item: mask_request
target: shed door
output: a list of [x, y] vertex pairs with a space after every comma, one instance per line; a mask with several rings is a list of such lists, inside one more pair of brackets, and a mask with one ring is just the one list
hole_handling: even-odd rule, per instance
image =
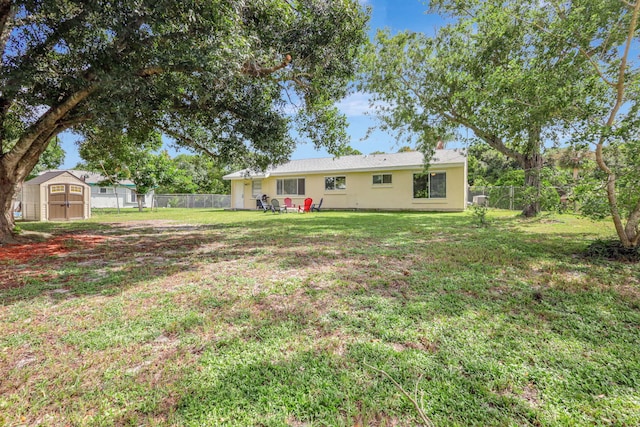
[[54, 184], [49, 186], [49, 220], [74, 219], [82, 219], [84, 211], [84, 187], [79, 185], [69, 184]]

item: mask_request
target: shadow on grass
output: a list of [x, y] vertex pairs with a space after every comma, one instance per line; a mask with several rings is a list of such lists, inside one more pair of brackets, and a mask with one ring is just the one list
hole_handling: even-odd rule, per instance
[[200, 269], [202, 265], [244, 259], [271, 266], [274, 272], [305, 267], [330, 267], [336, 265], [335, 274], [344, 276], [344, 280], [375, 282], [377, 270], [386, 263], [397, 264], [404, 274], [420, 271], [426, 276], [431, 271], [459, 276], [463, 267], [472, 274], [503, 267], [525, 270], [541, 259], [570, 257], [585, 244], [580, 241], [567, 241], [564, 236], [547, 236], [494, 228], [486, 229], [470, 226], [469, 217], [447, 214], [391, 213], [360, 213], [336, 216], [286, 214], [273, 216], [266, 214], [258, 220], [208, 225], [149, 224], [136, 222], [111, 225], [83, 223], [34, 223], [28, 228], [55, 236], [63, 234], [70, 238], [79, 233], [105, 236], [107, 241], [92, 248], [85, 249], [79, 244], [66, 253], [44, 258], [33, 258], [25, 262], [4, 261], [5, 277], [13, 276], [13, 282], [0, 287], [0, 301], [5, 304], [46, 295], [58, 300], [86, 295], [116, 293], [145, 281]]
[[[419, 382], [428, 412], [437, 425], [553, 425], [561, 416], [567, 425], [594, 425], [612, 411], [620, 425], [633, 425], [639, 420], [632, 404], [637, 397], [640, 335], [638, 297], [620, 284], [633, 279], [633, 267], [591, 263], [575, 256], [588, 244], [586, 235], [525, 233], [513, 227], [513, 220], [496, 221], [489, 229], [471, 226], [468, 216], [443, 214], [371, 213], [312, 215], [274, 215], [258, 213], [248, 220], [207, 225], [125, 223], [99, 227], [93, 232], [109, 239], [92, 249], [77, 248], [64, 256], [1, 266], [26, 277], [20, 287], [0, 291], [4, 304], [44, 297], [56, 301], [92, 295], [111, 295], [158, 280], [166, 288], [168, 301], [155, 310], [173, 310], [174, 318], [158, 320], [153, 308], [143, 307], [120, 323], [104, 321], [85, 330], [67, 332], [64, 338], [69, 345], [100, 350], [180, 337], [187, 341], [200, 332], [204, 342], [179, 377], [170, 401], [157, 406], [164, 414], [174, 414], [178, 425], [305, 425], [354, 425], [360, 417], [416, 425], [415, 412], [390, 383], [365, 367], [364, 361], [387, 371], [409, 391]], [[75, 231], [73, 226], [42, 228], [53, 235]], [[170, 294], [173, 283], [188, 285], [181, 294]], [[148, 388], [160, 387], [152, 373]], [[137, 389], [132, 379], [131, 394], [137, 398]]]

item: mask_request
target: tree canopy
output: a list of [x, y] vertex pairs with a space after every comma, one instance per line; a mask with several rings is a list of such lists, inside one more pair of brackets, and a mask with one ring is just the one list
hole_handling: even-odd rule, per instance
[[[622, 244], [627, 247], [637, 247], [639, 242], [640, 194], [629, 192], [625, 169], [607, 162], [607, 150], [623, 153], [632, 176], [638, 177], [638, 145], [640, 65], [629, 53], [638, 51], [638, 20], [640, 1], [612, 0], [537, 1], [521, 0], [432, 0], [430, 4], [431, 11], [447, 15], [453, 21], [439, 30], [434, 37], [404, 31], [393, 36], [387, 31], [380, 31], [364, 65], [365, 84], [361, 87], [374, 95], [382, 127], [404, 134], [416, 135], [425, 152], [432, 151], [439, 135], [463, 127], [472, 131], [475, 137], [520, 164], [524, 171], [525, 183], [539, 193], [543, 146], [551, 143], [581, 146], [590, 145], [595, 149], [597, 165], [602, 172], [600, 197], [604, 197]], [[522, 213], [535, 214], [540, 206], [533, 203]]]
[[[567, 85], [563, 77], [565, 64], [537, 59], [547, 47], [537, 43], [531, 28], [521, 25], [512, 15], [516, 11], [501, 7], [503, 2], [477, 2], [473, 11], [453, 9], [448, 2], [433, 2], [434, 9], [454, 16], [456, 21], [441, 28], [433, 38], [420, 33], [402, 32], [393, 36], [387, 31], [379, 31], [363, 66], [365, 77], [362, 88], [372, 94], [382, 127], [410, 137], [416, 136], [419, 148], [430, 158], [439, 140], [463, 127], [472, 131], [475, 137], [518, 163], [525, 172], [525, 185], [530, 186], [534, 192], [539, 191], [540, 171], [543, 163], [542, 150], [545, 139], [553, 138], [565, 111], [562, 106], [570, 102], [577, 89]], [[535, 215], [540, 209], [534, 198], [533, 203], [525, 208], [524, 215]]]
[[[158, 152], [162, 144], [162, 140], [160, 134], [151, 134], [145, 141], [135, 141], [128, 134], [96, 131], [86, 140], [81, 142], [79, 153], [89, 169], [103, 175], [105, 179], [104, 183], [115, 187], [125, 180], [134, 182], [139, 211], [143, 211], [142, 197], [150, 191], [173, 181], [174, 173], [173, 163], [166, 151]], [[105, 156], [104, 145], [112, 145], [109, 155]], [[103, 145], [100, 141], [106, 141]]]
[[[0, 0], [0, 47], [2, 53], [0, 113], [0, 242], [9, 239], [13, 221], [9, 205], [17, 187], [34, 167], [52, 137], [69, 128], [83, 135], [96, 129], [124, 131], [139, 141], [154, 132], [163, 132], [182, 144], [219, 158], [259, 166], [286, 160], [296, 145], [289, 131], [295, 126], [300, 136], [335, 152], [346, 144], [345, 121], [333, 103], [347, 93], [359, 50], [366, 39], [365, 28], [368, 14], [356, 0], [125, 0], [117, 2], [102, 0], [54, 0], [22, 1]], [[115, 140], [102, 147], [108, 151]]]
[[171, 159], [172, 167], [172, 178], [171, 182], [161, 185], [157, 188], [157, 193], [166, 194], [188, 193], [193, 194], [230, 194], [231, 189], [231, 185], [230, 181], [221, 179], [223, 176], [236, 170], [242, 169], [242, 165], [236, 167], [232, 164], [222, 164], [206, 155], [180, 154]]

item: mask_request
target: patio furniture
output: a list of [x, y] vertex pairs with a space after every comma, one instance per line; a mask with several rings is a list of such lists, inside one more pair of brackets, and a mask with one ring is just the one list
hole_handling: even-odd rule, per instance
[[261, 209], [265, 212], [271, 210], [271, 206], [268, 204], [267, 204], [260, 199], [256, 199], [256, 205], [257, 205], [256, 209], [260, 210]]
[[292, 203], [292, 199], [287, 197], [287, 198], [284, 199], [284, 204], [285, 208], [295, 208], [295, 204]]
[[[272, 199], [271, 202], [271, 209], [274, 214], [277, 210], [278, 213], [282, 213], [281, 207], [278, 200], [276, 199]], [[286, 211], [286, 206], [285, 209]]]
[[304, 201], [303, 213], [304, 212], [310, 212], [311, 206], [313, 201], [312, 198], [306, 198]]
[[323, 202], [323, 198], [322, 197], [318, 205], [314, 204], [311, 207], [311, 211], [314, 212], [312, 211], [320, 212], [321, 207]]

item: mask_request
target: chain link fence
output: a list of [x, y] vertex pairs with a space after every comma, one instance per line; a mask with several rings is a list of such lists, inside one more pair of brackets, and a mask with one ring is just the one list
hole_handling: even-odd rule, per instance
[[154, 198], [154, 207], [185, 208], [231, 208], [231, 195], [209, 194], [156, 194]]
[[[509, 210], [523, 210], [530, 200], [532, 200], [531, 189], [521, 186], [473, 186], [468, 188], [468, 202], [474, 205], [484, 205], [488, 207]], [[542, 187], [540, 196], [541, 206], [543, 210], [555, 210], [559, 209], [568, 210], [575, 210], [573, 204], [568, 202], [568, 198], [572, 191], [571, 187]]]

